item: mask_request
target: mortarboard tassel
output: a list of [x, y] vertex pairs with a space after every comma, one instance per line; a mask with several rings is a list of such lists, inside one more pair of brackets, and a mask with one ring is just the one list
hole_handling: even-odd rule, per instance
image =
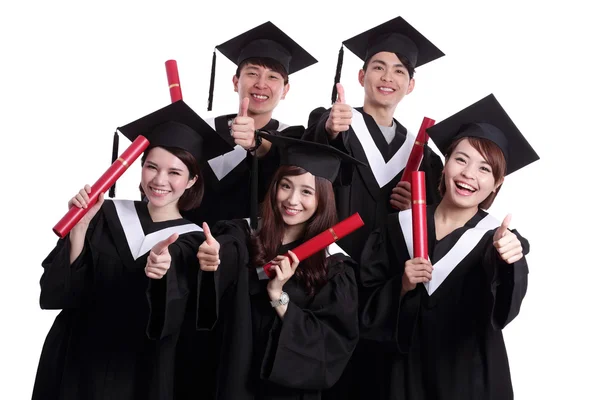
[[[119, 137], [117, 132], [116, 129], [113, 138], [113, 144], [112, 155], [111, 164], [115, 162], [117, 160], [118, 156]], [[116, 182], [112, 185], [109, 190], [109, 195], [110, 199], [115, 197], [116, 187]]]
[[339, 51], [335, 77], [334, 79], [334, 83], [332, 91], [331, 104], [335, 103], [337, 100], [337, 91], [336, 84], [340, 82], [341, 77], [341, 73], [343, 61], [343, 53], [344, 55], [343, 46], [344, 48], [343, 43]]
[[215, 78], [216, 56], [216, 48], [213, 52], [211, 71], [211, 75], [210, 79], [209, 90], [208, 104], [207, 111], [211, 111], [212, 109], [213, 100], [214, 82]]

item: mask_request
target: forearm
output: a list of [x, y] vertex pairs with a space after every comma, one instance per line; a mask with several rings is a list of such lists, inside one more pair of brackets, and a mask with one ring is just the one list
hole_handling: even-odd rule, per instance
[[72, 264], [79, 256], [82, 253], [85, 241], [85, 237], [88, 227], [87, 225], [77, 225], [73, 228], [69, 234], [70, 246], [70, 264]]

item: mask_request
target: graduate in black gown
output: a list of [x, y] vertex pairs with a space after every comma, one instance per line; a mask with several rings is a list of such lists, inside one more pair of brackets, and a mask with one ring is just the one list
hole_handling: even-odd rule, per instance
[[[289, 76], [317, 62], [308, 52], [271, 22], [266, 22], [215, 47], [226, 57], [238, 67], [232, 79], [234, 91], [238, 94], [240, 106], [236, 113], [206, 119], [207, 123], [235, 147], [232, 151], [209, 160], [202, 172], [206, 187], [202, 206], [185, 212], [184, 217], [200, 225], [205, 222], [211, 227], [216, 221], [251, 217], [255, 224], [259, 201], [263, 198], [279, 160], [275, 152], [270, 152], [270, 144], [254, 135], [256, 129], [266, 129], [285, 136], [299, 131], [287, 131], [288, 125], [271, 117], [280, 101], [285, 99], [290, 88]], [[198, 385], [198, 376], [205, 376], [209, 382], [214, 374], [215, 341], [214, 332], [198, 332], [195, 328], [195, 302], [188, 310], [181, 333], [177, 354], [176, 390], [178, 400], [211, 397], [214, 391], [212, 385]], [[212, 97], [216, 59], [216, 51], [214, 52], [209, 99], [209, 112], [212, 108]], [[196, 297], [195, 287], [191, 287], [190, 299]]]
[[[311, 113], [304, 139], [330, 144], [367, 164], [351, 170], [342, 169], [339, 180], [334, 186], [338, 216], [341, 220], [358, 211], [365, 222], [365, 229], [341, 240], [339, 244], [354, 260], [359, 260], [365, 242], [370, 232], [384, 224], [389, 213], [408, 208], [410, 204], [410, 184], [400, 180], [416, 137], [416, 132], [409, 132], [394, 116], [397, 106], [415, 87], [415, 68], [420, 67], [444, 55], [438, 48], [399, 16], [343, 42], [342, 51], [344, 46], [365, 62], [358, 74], [358, 81], [364, 89], [364, 107], [353, 108], [345, 102], [343, 87], [338, 83], [334, 92], [332, 109], [317, 108]], [[377, 343], [361, 340], [344, 375], [337, 385], [324, 396], [329, 399], [369, 398], [369, 389], [362, 383], [377, 379], [372, 365], [377, 364], [382, 351]], [[439, 201], [438, 186], [442, 168], [442, 162], [429, 146], [425, 146], [420, 169], [426, 172], [427, 199], [430, 203]], [[341, 58], [337, 67], [341, 73]]]
[[[214, 328], [222, 338], [217, 378], [217, 399], [319, 399], [322, 390], [333, 385], [341, 374], [358, 340], [357, 289], [354, 274], [354, 263], [335, 243], [300, 263], [291, 249], [334, 225], [337, 220], [331, 182], [337, 174], [341, 161], [356, 162], [351, 158], [329, 146], [287, 138], [265, 135], [275, 146], [284, 146], [281, 165], [274, 177], [263, 205], [261, 223], [258, 231], [252, 231], [245, 220], [220, 222], [213, 228], [214, 238], [207, 233], [207, 240], [200, 247], [198, 256], [201, 268], [200, 303], [213, 305], [213, 310], [199, 307], [198, 324], [199, 329]], [[271, 260], [275, 278], [269, 279], [262, 267]]]
[[[132, 141], [141, 133], [151, 142], [143, 157], [140, 189], [149, 201], [103, 200], [103, 193], [98, 201], [64, 239], [60, 239], [57, 245], [42, 263], [44, 270], [41, 280], [40, 306], [44, 309], [61, 309], [43, 346], [32, 399], [56, 400], [81, 399], [91, 400], [171, 399], [174, 350], [177, 332], [155, 341], [147, 337], [150, 316], [147, 298], [148, 278], [160, 279], [170, 267], [197, 265], [196, 251], [205, 238], [200, 227], [182, 218], [180, 210], [197, 206], [201, 202], [203, 188], [198, 162], [230, 150], [231, 146], [215, 137], [215, 132], [181, 100], [121, 128], [121, 132]], [[91, 187], [87, 186], [69, 201], [69, 207], [87, 207]], [[186, 301], [184, 292], [179, 292], [180, 297], [171, 299], [168, 308]], [[153, 309], [153, 313], [158, 319], [166, 313]]]
[[[364, 107], [353, 108], [346, 104], [341, 84], [336, 84], [337, 98], [331, 109], [317, 108], [310, 115], [308, 127], [303, 139], [330, 144], [367, 164], [352, 171], [341, 170], [341, 184], [334, 185], [338, 214], [340, 220], [358, 211], [365, 222], [366, 229], [340, 241], [340, 246], [355, 259], [359, 259], [364, 243], [369, 233], [384, 222], [388, 214], [410, 206], [410, 184], [399, 182], [416, 138], [416, 133], [411, 133], [394, 118], [394, 113], [401, 100], [413, 91], [415, 84], [414, 69], [444, 55], [438, 48], [399, 16], [343, 42], [346, 47], [363, 60], [364, 64], [358, 75], [359, 82], [364, 88]], [[439, 200], [437, 188], [442, 167], [441, 159], [426, 145], [420, 169], [427, 173], [427, 197], [430, 202]], [[341, 59], [337, 68], [341, 68]]]
[[[256, 161], [258, 170], [257, 177], [258, 202], [262, 201], [272, 176], [278, 165], [272, 157], [268, 146], [255, 136], [255, 130], [260, 129], [279, 132], [285, 136], [288, 125], [273, 119], [272, 115], [279, 102], [286, 97], [290, 88], [288, 76], [318, 62], [308, 52], [271, 22], [266, 22], [217, 46], [218, 50], [237, 66], [236, 72], [232, 79], [234, 91], [238, 94], [240, 107], [237, 113], [218, 116], [206, 120], [218, 133], [232, 141], [235, 146], [234, 150], [209, 161], [203, 173], [207, 188], [202, 206], [183, 214], [198, 225], [206, 221], [210, 226], [220, 220], [246, 218], [251, 215], [251, 179], [252, 163]], [[209, 111], [212, 107], [212, 94], [216, 61], [215, 49], [209, 99]]]
[[499, 192], [505, 176], [538, 159], [537, 155], [494, 97], [490, 95], [428, 130], [432, 140], [445, 155], [446, 161], [440, 190], [443, 196], [441, 203], [427, 206], [428, 248], [429, 259], [413, 258], [413, 238], [411, 209], [390, 215], [386, 225], [370, 235], [363, 254], [359, 276], [360, 284], [372, 293], [361, 305], [361, 336], [381, 342], [390, 349], [386, 361], [377, 366], [380, 380], [374, 383], [373, 399], [506, 400], [513, 398], [508, 359], [501, 330], [517, 316], [527, 289], [528, 266], [524, 257], [529, 251], [529, 242], [515, 230], [509, 230], [510, 215], [501, 222], [486, 212]]

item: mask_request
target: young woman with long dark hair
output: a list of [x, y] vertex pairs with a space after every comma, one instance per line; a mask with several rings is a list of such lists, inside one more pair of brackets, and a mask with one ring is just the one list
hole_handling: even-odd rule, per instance
[[[223, 222], [214, 227], [214, 238], [204, 225], [207, 240], [200, 246], [198, 254], [203, 284], [208, 282], [216, 295], [216, 313], [199, 315], [199, 328], [211, 328], [214, 323], [223, 336], [220, 352], [217, 399], [318, 399], [322, 390], [334, 384], [341, 374], [358, 340], [357, 295], [353, 262], [335, 243], [300, 263], [291, 249], [333, 226], [337, 221], [332, 183], [337, 175], [341, 161], [356, 162], [352, 158], [329, 146], [265, 134], [265, 138], [282, 149], [281, 165], [275, 174], [262, 207], [262, 218], [257, 231], [253, 233], [245, 220]], [[269, 279], [262, 266], [270, 262], [274, 277]]]

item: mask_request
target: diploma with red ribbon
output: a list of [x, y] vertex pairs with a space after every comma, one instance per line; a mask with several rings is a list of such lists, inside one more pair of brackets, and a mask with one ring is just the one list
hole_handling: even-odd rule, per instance
[[415, 142], [411, 150], [407, 163], [400, 181], [409, 181], [411, 178], [411, 173], [418, 170], [422, 161], [423, 157], [424, 147], [429, 139], [426, 129], [430, 128], [435, 124], [435, 120], [429, 119], [431, 118], [424, 117]]
[[420, 257], [428, 259], [427, 219], [426, 206], [425, 173], [422, 171], [415, 171], [411, 173], [412, 180], [411, 185], [412, 207], [413, 247], [413, 251], [414, 257]]
[[87, 208], [80, 208], [73, 205], [64, 216], [52, 229], [59, 237], [64, 238], [70, 231], [74, 227], [96, 202], [100, 193], [105, 193], [123, 174], [134, 161], [143, 153], [150, 143], [145, 137], [140, 135], [133, 142], [96, 182], [91, 188], [89, 195], [90, 200]]
[[[328, 246], [356, 230], [365, 224], [358, 213], [355, 213], [332, 227], [315, 236], [297, 247], [291, 250], [298, 258], [300, 262], [320, 251], [324, 249]], [[267, 263], [263, 268], [264, 272], [270, 279], [276, 276], [276, 273], [270, 269], [272, 265], [271, 263]]]
[[165, 64], [170, 94], [172, 103], [182, 100], [182, 95], [179, 77], [177, 64], [176, 60], [166, 60]]

